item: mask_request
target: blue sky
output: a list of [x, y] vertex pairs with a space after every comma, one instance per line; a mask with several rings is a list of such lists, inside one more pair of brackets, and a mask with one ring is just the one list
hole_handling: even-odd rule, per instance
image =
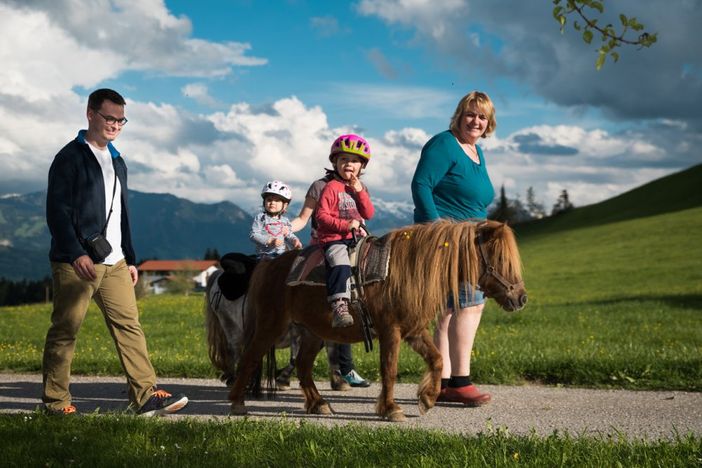
[[330, 142], [340, 133], [354, 131], [370, 139], [374, 157], [365, 177], [376, 202], [394, 209], [412, 209], [409, 185], [422, 145], [434, 134], [446, 128], [457, 101], [475, 88], [489, 93], [496, 105], [498, 124], [496, 135], [482, 142], [493, 184], [522, 199], [530, 185], [548, 209], [565, 188], [577, 206], [597, 202], [667, 174], [701, 162], [702, 49], [697, 44], [702, 4], [695, 0], [620, 1], [606, 5], [613, 18], [621, 12], [635, 16], [660, 38], [652, 49], [623, 49], [620, 61], [595, 72], [595, 45], [586, 45], [571, 29], [562, 35], [551, 15], [552, 3], [497, 0], [360, 0], [356, 1], [254, 0], [97, 0], [81, 2], [66, 0], [0, 0], [0, 191], [24, 193], [45, 188], [47, 170], [55, 153], [85, 125], [85, 100], [91, 89], [110, 86], [126, 96], [129, 123], [116, 143], [130, 166], [130, 188], [150, 192], [167, 192], [201, 202], [229, 200], [252, 212], [259, 207], [259, 190], [269, 178], [289, 181], [299, 202], [309, 183], [322, 174]]

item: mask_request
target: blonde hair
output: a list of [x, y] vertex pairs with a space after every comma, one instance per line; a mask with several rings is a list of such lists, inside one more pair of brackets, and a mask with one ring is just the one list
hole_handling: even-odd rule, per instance
[[492, 134], [497, 126], [496, 122], [494, 105], [488, 95], [479, 91], [474, 91], [461, 98], [451, 119], [449, 128], [454, 134], [458, 134], [460, 121], [464, 114], [472, 104], [479, 110], [486, 115], [488, 119], [488, 124], [486, 129], [481, 137], [485, 138]]

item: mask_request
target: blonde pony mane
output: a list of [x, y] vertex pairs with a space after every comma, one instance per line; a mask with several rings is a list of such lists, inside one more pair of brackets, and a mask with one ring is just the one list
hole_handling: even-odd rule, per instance
[[448, 296], [453, 296], [454, 303], [458, 303], [459, 286], [464, 281], [477, 286], [481, 261], [475, 240], [479, 231], [487, 233], [484, 241], [491, 263], [504, 278], [521, 280], [521, 263], [513, 231], [507, 225], [493, 221], [478, 223], [441, 220], [433, 223], [412, 225], [392, 231], [389, 235], [392, 245], [389, 273], [384, 290], [384, 300], [406, 310], [420, 311], [424, 314], [429, 313], [432, 317], [445, 308]]

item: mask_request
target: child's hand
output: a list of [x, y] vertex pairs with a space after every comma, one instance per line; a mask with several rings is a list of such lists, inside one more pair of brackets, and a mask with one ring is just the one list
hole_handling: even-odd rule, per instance
[[364, 189], [359, 178], [354, 174], [352, 174], [349, 179], [348, 181], [348, 185], [353, 188], [356, 192], [360, 192]]
[[284, 241], [283, 239], [279, 238], [272, 237], [269, 241], [268, 244], [269, 246], [273, 246], [278, 247], [282, 245], [283, 245]]
[[360, 223], [358, 220], [354, 219], [354, 220], [349, 221], [348, 230], [351, 231], [354, 229], [359, 229], [360, 225]]
[[285, 237], [289, 235], [290, 233], [290, 229], [286, 226], [285, 225], [282, 229], [282, 236]]
[[294, 249], [302, 249], [303, 246], [302, 245], [301, 241], [299, 239], [295, 239], [293, 246]]

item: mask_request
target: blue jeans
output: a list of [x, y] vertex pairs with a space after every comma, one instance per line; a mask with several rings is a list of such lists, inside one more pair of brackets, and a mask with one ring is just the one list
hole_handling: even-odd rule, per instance
[[[484, 304], [486, 300], [482, 292], [468, 283], [463, 283], [459, 288], [459, 308], [462, 309], [473, 306]], [[447, 307], [453, 309], [454, 309], [453, 295], [449, 294]]]

